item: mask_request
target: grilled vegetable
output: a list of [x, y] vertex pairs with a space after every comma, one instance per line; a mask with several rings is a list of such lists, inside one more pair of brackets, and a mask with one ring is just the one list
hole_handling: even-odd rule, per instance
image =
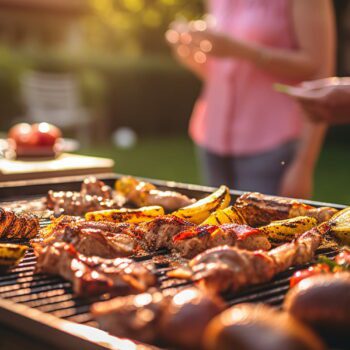
[[0, 243], [0, 266], [8, 266], [15, 265], [24, 255], [27, 249], [27, 246], [23, 245], [4, 243]]
[[211, 194], [206, 197], [199, 200], [193, 204], [180, 209], [171, 214], [181, 218], [196, 224], [200, 224], [209, 217], [211, 213], [218, 210], [227, 208], [231, 200], [231, 199], [228, 187], [222, 185], [221, 187]]
[[85, 214], [85, 219], [89, 221], [109, 221], [117, 223], [125, 222], [136, 223], [150, 221], [157, 217], [157, 216], [164, 215], [164, 209], [159, 206], [149, 206], [136, 209], [116, 209], [106, 210], [91, 212]]
[[331, 218], [329, 222], [331, 226], [331, 233], [343, 243], [348, 244], [350, 244], [350, 207], [347, 208], [342, 210], [337, 213]]
[[303, 216], [299, 216], [294, 218], [283, 220], [274, 221], [267, 225], [260, 228], [260, 230], [268, 236], [271, 241], [276, 242], [282, 242], [291, 241], [296, 238], [301, 234], [309, 230], [313, 227], [317, 225], [317, 219], [311, 217]]
[[231, 206], [224, 209], [221, 209], [214, 212], [201, 224], [201, 226], [206, 225], [218, 225], [234, 223], [239, 224], [246, 224], [246, 222], [242, 215], [240, 213], [234, 206]]

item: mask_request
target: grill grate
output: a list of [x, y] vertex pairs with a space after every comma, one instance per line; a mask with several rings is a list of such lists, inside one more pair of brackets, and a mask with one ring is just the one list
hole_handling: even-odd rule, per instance
[[[9, 299], [14, 302], [24, 304], [28, 306], [53, 315], [60, 318], [75, 322], [92, 326], [97, 326], [89, 311], [91, 304], [95, 302], [108, 299], [108, 295], [86, 298], [75, 296], [71, 288], [71, 284], [60, 277], [51, 275], [39, 274], [35, 272], [36, 259], [32, 248], [29, 248], [24, 258], [19, 265], [0, 274], [0, 298]], [[297, 268], [292, 268], [278, 275], [275, 279], [268, 283], [252, 286], [237, 294], [226, 296], [226, 299], [229, 305], [233, 305], [244, 302], [262, 302], [279, 307], [282, 303], [289, 286], [289, 280], [291, 276]], [[166, 272], [172, 269], [166, 261], [174, 262], [173, 257], [164, 250], [152, 254], [134, 258], [145, 264], [152, 264], [159, 279], [160, 283], [160, 289], [171, 292], [191, 283], [190, 282], [167, 277]], [[336, 256], [337, 251], [326, 249], [318, 251], [318, 254], [323, 254], [330, 257]], [[42, 221], [41, 226], [47, 225], [49, 221]]]

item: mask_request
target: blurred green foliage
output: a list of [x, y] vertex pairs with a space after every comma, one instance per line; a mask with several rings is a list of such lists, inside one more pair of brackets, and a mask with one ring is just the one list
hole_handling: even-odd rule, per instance
[[108, 50], [121, 52], [122, 51], [129, 54], [150, 53], [166, 52], [166, 45], [164, 41], [164, 33], [171, 22], [175, 19], [181, 17], [189, 19], [197, 18], [203, 14], [203, 0], [93, 0], [89, 0], [92, 12], [90, 16], [86, 17], [84, 27], [86, 31], [89, 44], [95, 47], [102, 47]]

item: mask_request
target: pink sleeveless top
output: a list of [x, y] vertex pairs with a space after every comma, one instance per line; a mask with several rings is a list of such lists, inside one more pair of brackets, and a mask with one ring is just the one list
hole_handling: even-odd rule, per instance
[[[297, 103], [287, 96], [273, 90], [273, 85], [276, 81], [289, 84], [298, 83], [284, 80], [265, 72], [253, 64], [243, 60], [220, 58], [210, 58], [207, 62], [207, 77], [202, 94], [195, 106], [190, 123], [189, 132], [194, 142], [212, 152], [221, 155], [251, 155], [270, 150], [288, 141], [299, 138], [302, 125], [302, 113]], [[278, 48], [293, 49], [297, 47], [294, 37], [291, 13], [291, 0], [211, 0], [209, 4], [209, 11], [216, 19], [216, 29], [225, 33], [235, 38], [258, 43], [265, 46]]]

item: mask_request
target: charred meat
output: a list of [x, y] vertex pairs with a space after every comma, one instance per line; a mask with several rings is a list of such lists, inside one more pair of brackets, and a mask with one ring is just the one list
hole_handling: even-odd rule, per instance
[[125, 224], [116, 224], [109, 222], [104, 222], [84, 221], [78, 217], [62, 216], [55, 220], [47, 227], [41, 230], [41, 234], [43, 239], [32, 242], [35, 250], [39, 255], [43, 247], [58, 242], [64, 242], [73, 244], [75, 248], [78, 252], [87, 256], [98, 256], [104, 258], [115, 258], [133, 255], [139, 247], [137, 240], [130, 230], [131, 225]]
[[155, 275], [146, 267], [141, 264], [127, 258], [105, 259], [96, 256], [88, 257], [77, 252], [73, 245], [62, 242], [56, 242], [54, 244], [44, 247], [38, 255], [36, 268], [37, 272], [51, 274], [59, 275], [72, 282], [74, 292], [79, 295], [94, 295], [108, 292], [112, 294], [139, 293], [145, 291], [156, 283]]
[[322, 241], [323, 234], [329, 230], [329, 226], [325, 224], [321, 226], [313, 228], [309, 231], [303, 234], [293, 242], [284, 244], [268, 252], [243, 250], [236, 247], [222, 246], [210, 249], [197, 256], [189, 262], [189, 270], [183, 269], [175, 270], [168, 273], [171, 277], [189, 278], [197, 282], [203, 287], [208, 290], [215, 293], [233, 292], [245, 286], [267, 282], [273, 278], [278, 273], [285, 270], [293, 265], [305, 264], [312, 259], [316, 250]]
[[224, 245], [235, 246], [242, 249], [253, 250], [259, 250], [257, 249], [267, 250], [272, 248], [266, 235], [258, 229], [252, 228], [246, 225], [236, 224], [226, 224], [218, 226], [209, 225], [190, 228], [190, 230], [181, 232], [173, 238], [173, 244], [174, 250], [178, 251], [180, 255], [187, 258], [191, 258], [207, 249]]
[[171, 249], [173, 246], [173, 237], [180, 232], [195, 226], [195, 225], [189, 222], [175, 216], [169, 215], [161, 216], [151, 221], [139, 224], [134, 230], [136, 236], [141, 239], [146, 249], [150, 251], [154, 251], [162, 248], [166, 248]]
[[21, 213], [13, 211], [8, 209], [0, 208], [0, 238], [8, 238], [15, 239], [32, 238], [36, 236], [39, 230], [39, 221], [37, 217], [31, 214], [25, 213]]

